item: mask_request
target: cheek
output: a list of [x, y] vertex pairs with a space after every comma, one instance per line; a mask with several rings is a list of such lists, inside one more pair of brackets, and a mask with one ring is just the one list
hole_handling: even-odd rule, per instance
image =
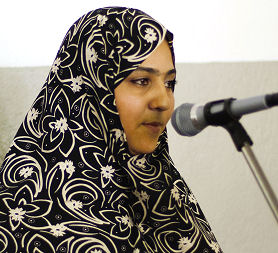
[[125, 107], [126, 111], [132, 110], [133, 111], [139, 110], [141, 106], [142, 102], [139, 100], [141, 99], [135, 96], [125, 96], [124, 101], [121, 102], [121, 105], [123, 105], [121, 109], [123, 110], [123, 107]]
[[174, 111], [175, 103], [175, 101], [173, 93], [171, 94], [170, 95], [169, 99], [170, 103], [170, 107], [167, 114], [168, 114], [168, 119], [169, 121]]
[[170, 99], [171, 103], [170, 101], [171, 105], [171, 109], [173, 113], [174, 110], [175, 102], [174, 93], [172, 93]]
[[116, 99], [116, 104], [120, 118], [123, 127], [125, 131], [126, 132], [135, 127], [137, 123], [140, 119], [140, 117], [143, 113], [143, 109], [142, 100], [137, 97], [133, 96], [124, 96], [124, 97], [118, 100], [118, 102]]

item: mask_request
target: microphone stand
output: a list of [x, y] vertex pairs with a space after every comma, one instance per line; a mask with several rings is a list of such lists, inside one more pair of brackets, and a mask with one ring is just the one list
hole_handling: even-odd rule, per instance
[[242, 152], [260, 188], [270, 208], [271, 209], [276, 220], [278, 223], [278, 204], [277, 199], [274, 192], [271, 187], [262, 169], [253, 152], [250, 145], [246, 142], [243, 147], [241, 152]]
[[[229, 133], [238, 151], [242, 153], [258, 184], [278, 224], [278, 201], [272, 188], [265, 175], [263, 170], [260, 165], [251, 147], [253, 143], [251, 139], [248, 135], [246, 131], [240, 123], [239, 121], [240, 117], [235, 117], [231, 114], [230, 107], [231, 101], [235, 100], [233, 98], [225, 100], [217, 101], [212, 102], [205, 106], [205, 115], [206, 119], [211, 125], [224, 127]], [[220, 102], [225, 104], [224, 105], [223, 109], [216, 114], [210, 113], [210, 107], [215, 104]]]

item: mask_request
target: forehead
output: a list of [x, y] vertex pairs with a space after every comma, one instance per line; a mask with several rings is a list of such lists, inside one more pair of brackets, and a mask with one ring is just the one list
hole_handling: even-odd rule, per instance
[[167, 41], [165, 40], [161, 42], [161, 43], [148, 57], [145, 61], [140, 64], [140, 67], [151, 68], [153, 68], [159, 70], [159, 72], [163, 72], [161, 73], [168, 72], [170, 69], [174, 69], [174, 66], [171, 52]]

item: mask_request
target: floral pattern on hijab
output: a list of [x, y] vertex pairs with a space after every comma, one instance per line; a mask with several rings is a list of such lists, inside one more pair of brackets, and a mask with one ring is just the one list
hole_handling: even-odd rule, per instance
[[67, 33], [61, 46], [45, 83], [17, 133], [1, 167], [0, 188], [0, 252], [84, 252], [97, 253], [120, 252], [222, 252], [194, 196], [174, 166], [168, 152], [166, 129], [160, 137], [156, 150], [151, 154], [133, 156], [129, 153], [124, 133], [115, 104], [114, 89], [155, 50], [160, 43], [166, 39], [172, 52], [173, 60], [172, 34], [150, 16], [138, 10], [121, 7], [108, 7], [89, 12], [74, 23]]

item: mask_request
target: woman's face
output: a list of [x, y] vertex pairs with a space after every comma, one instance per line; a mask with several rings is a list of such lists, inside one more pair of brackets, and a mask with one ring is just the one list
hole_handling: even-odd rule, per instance
[[149, 153], [153, 152], [156, 147], [159, 138], [171, 116], [174, 108], [174, 101], [173, 90], [175, 83], [176, 72], [173, 64], [170, 50], [167, 41], [163, 41], [152, 54], [115, 89], [115, 94], [116, 104], [119, 114], [121, 122], [125, 132], [129, 149], [132, 154], [136, 154]]

